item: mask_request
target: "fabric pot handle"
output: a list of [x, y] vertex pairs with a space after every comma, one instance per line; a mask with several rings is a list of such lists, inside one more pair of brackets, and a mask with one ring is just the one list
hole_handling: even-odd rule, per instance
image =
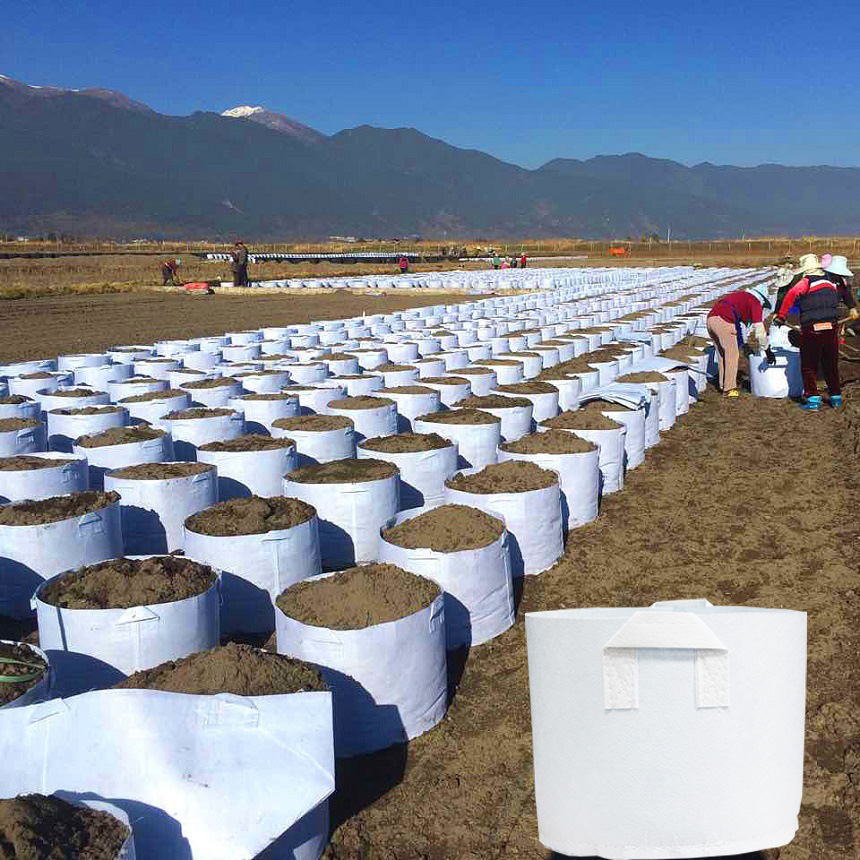
[[630, 710], [639, 708], [638, 650], [643, 648], [654, 649], [695, 650], [696, 708], [729, 707], [730, 701], [729, 651], [698, 615], [692, 612], [643, 610], [635, 612], [603, 647], [604, 709], [609, 710]]

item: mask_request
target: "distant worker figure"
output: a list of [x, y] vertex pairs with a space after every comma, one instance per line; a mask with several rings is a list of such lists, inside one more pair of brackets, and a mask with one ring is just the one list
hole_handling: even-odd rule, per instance
[[171, 285], [174, 286], [180, 286], [178, 275], [178, 268], [181, 263], [181, 258], [170, 258], [161, 262], [160, 266], [163, 283], [163, 286]]
[[407, 274], [409, 270], [409, 259], [405, 256], [401, 256], [398, 261], [399, 269], [401, 274]]
[[833, 257], [828, 265], [841, 271], [832, 275], [826, 274], [816, 254], [807, 254], [800, 258], [800, 272], [803, 276], [786, 294], [773, 320], [780, 326], [795, 304], [800, 312], [800, 354], [804, 393], [803, 410], [812, 412], [820, 410], [822, 402], [817, 385], [817, 372], [821, 366], [830, 397], [830, 406], [840, 408], [843, 402], [838, 368], [839, 350], [839, 303], [841, 299], [849, 308], [849, 319], [858, 320], [857, 300], [846, 286], [842, 270], [852, 275], [845, 260], [844, 270], [840, 260]]
[[526, 268], [527, 262], [527, 258], [524, 252], [520, 255], [519, 266], [522, 269]]
[[510, 268], [510, 264], [508, 260], [504, 259], [505, 260], [502, 260], [500, 264], [500, 268], [504, 270]]
[[720, 389], [726, 397], [739, 397], [737, 386], [737, 374], [740, 351], [745, 346], [741, 325], [752, 325], [761, 347], [765, 350], [768, 363], [773, 365], [776, 359], [768, 344], [767, 333], [763, 323], [763, 306], [771, 308], [765, 292], [762, 288], [734, 291], [722, 297], [712, 308], [707, 319], [707, 329], [715, 345], [718, 358]]
[[498, 270], [501, 265], [501, 261], [500, 257], [495, 253], [492, 258], [492, 264], [494, 269]]
[[234, 248], [231, 252], [231, 268], [233, 275], [233, 286], [248, 286], [248, 260], [249, 256], [247, 248], [241, 239], [235, 243]]
[[517, 268], [517, 258], [513, 255], [510, 259], [510, 268]]

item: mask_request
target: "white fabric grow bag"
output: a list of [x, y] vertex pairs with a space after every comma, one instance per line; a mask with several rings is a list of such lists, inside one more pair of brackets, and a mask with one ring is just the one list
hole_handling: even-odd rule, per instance
[[357, 458], [373, 458], [393, 463], [399, 468], [400, 502], [400, 510], [424, 506], [435, 506], [443, 503], [444, 495], [444, 482], [456, 472], [458, 467], [458, 450], [455, 442], [448, 447], [423, 451], [391, 453], [365, 449], [360, 444], [357, 448]]
[[769, 366], [764, 352], [749, 356], [750, 387], [754, 396], [771, 398], [800, 397], [803, 393], [803, 384], [800, 365], [800, 352], [795, 349], [777, 349], [773, 350], [776, 357], [776, 365]]
[[35, 500], [85, 491], [88, 487], [89, 476], [86, 456], [52, 452], [27, 455], [50, 461], [53, 465], [47, 468], [18, 470], [12, 471], [4, 470], [0, 471], [0, 502], [9, 502], [23, 500]]
[[431, 388], [439, 393], [440, 401], [440, 410], [442, 407], [449, 408], [454, 406], [461, 400], [471, 395], [472, 390], [471, 385], [466, 377], [462, 377], [463, 382], [452, 382], [452, 384], [432, 382], [425, 380], [421, 380], [421, 385], [426, 387]]
[[231, 398], [227, 407], [244, 415], [246, 433], [253, 434], [271, 435], [272, 425], [278, 419], [297, 416], [299, 412], [299, 401], [297, 397], [293, 397], [271, 400], [248, 399], [248, 395]]
[[[583, 390], [582, 378], [578, 376], [571, 376], [566, 379], [550, 379], [544, 380], [558, 390], [558, 411], [574, 411], [578, 409], [580, 397]], [[539, 419], [535, 416], [536, 421], [546, 419]]]
[[106, 491], [116, 491], [121, 495], [120, 510], [125, 553], [142, 555], [168, 553], [184, 548], [184, 522], [187, 517], [217, 503], [218, 499], [217, 473], [214, 468], [193, 475], [155, 479], [130, 479], [108, 473], [103, 477]]
[[369, 395], [383, 387], [384, 382], [381, 375], [371, 374], [360, 375], [353, 378], [341, 377], [334, 377], [327, 381], [338, 383], [347, 396], [354, 396]]
[[412, 432], [413, 420], [419, 416], [436, 412], [441, 409], [441, 395], [437, 390], [433, 390], [421, 393], [404, 393], [387, 390], [380, 391], [380, 395], [395, 401], [396, 407], [396, 416], [397, 428], [396, 432], [401, 433]]
[[602, 413], [612, 420], [624, 425], [626, 432], [624, 441], [625, 453], [624, 463], [626, 471], [634, 469], [644, 462], [646, 443], [646, 392], [650, 397], [650, 393], [636, 385], [612, 384], [605, 387], [594, 389], [582, 398], [581, 404], [592, 400], [601, 399], [611, 401], [634, 411], [613, 411], [608, 406]]
[[86, 385], [100, 391], [106, 391], [108, 382], [121, 381], [130, 378], [133, 374], [133, 367], [129, 364], [109, 364], [101, 366], [77, 368], [74, 372], [74, 385]]
[[[120, 401], [124, 398], [164, 390], [168, 387], [168, 383], [163, 380], [146, 380], [141, 377], [130, 377], [129, 379], [113, 381], [108, 382], [106, 387], [112, 403], [116, 403]], [[143, 381], [131, 381], [135, 379]]]
[[137, 423], [143, 420], [157, 427], [164, 427], [162, 419], [171, 412], [184, 410], [190, 406], [191, 398], [187, 393], [147, 401], [131, 402], [125, 400], [121, 403], [128, 411], [130, 417], [135, 420], [130, 423]]
[[599, 455], [598, 460], [600, 472], [600, 495], [607, 495], [623, 489], [624, 483], [624, 471], [626, 427], [622, 425], [618, 428], [599, 430], [569, 430], [564, 432], [571, 432], [580, 437], [589, 440], [598, 446]]
[[325, 415], [332, 414], [329, 404], [332, 400], [341, 399], [344, 395], [343, 388], [325, 385], [316, 386], [286, 387], [282, 392], [298, 398], [300, 414], [320, 414]]
[[[496, 493], [473, 493], [456, 490], [446, 485], [445, 492], [445, 503], [466, 505], [477, 508], [503, 519], [510, 536], [510, 548], [513, 577], [541, 573], [551, 567], [561, 556], [564, 550], [561, 499], [559, 482], [548, 487], [522, 492]], [[466, 472], [471, 473], [479, 470], [471, 469]]]
[[290, 380], [290, 373], [286, 370], [278, 370], [275, 368], [270, 368], [268, 373], [252, 373], [249, 375], [242, 375], [237, 380], [241, 385], [245, 392], [254, 393], [278, 393]]
[[357, 409], [329, 407], [330, 414], [343, 416], [352, 420], [356, 436], [359, 441], [363, 439], [392, 435], [398, 433], [397, 411], [396, 404], [380, 402], [379, 406]]
[[74, 390], [76, 386], [59, 387], [53, 392], [47, 392], [41, 391], [37, 393], [36, 398], [40, 403], [43, 411], [47, 413], [56, 409], [75, 409], [109, 404], [110, 400], [109, 394], [105, 391], [93, 391], [85, 395], [77, 396], [62, 396], [57, 392], [65, 390]]
[[167, 381], [169, 377], [170, 372], [180, 367], [180, 362], [175, 359], [146, 359], [133, 362], [133, 371], [135, 375], [146, 376]]
[[40, 587], [33, 600], [39, 626], [40, 646], [50, 658], [56, 690], [62, 696], [73, 695], [94, 688], [112, 685], [124, 676], [219, 645], [219, 583], [217, 579], [200, 595], [170, 602], [122, 609], [67, 609], [47, 604], [40, 598], [45, 586]]
[[496, 390], [491, 393], [512, 398], [524, 398], [528, 400], [532, 403], [532, 418], [534, 422], [540, 422], [556, 416], [559, 412], [559, 404], [560, 400], [558, 391], [549, 392], [545, 393], [541, 392], [535, 393], [517, 393], [500, 391]]
[[[498, 364], [487, 365], [488, 369], [492, 370], [496, 377], [498, 385], [512, 384], [524, 381], [523, 366], [520, 359], [510, 359], [518, 363], [509, 365], [496, 365]], [[477, 366], [484, 366], [480, 362], [476, 362]], [[473, 384], [473, 391], [476, 391], [474, 383]]]
[[284, 495], [305, 501], [316, 509], [319, 520], [319, 537], [322, 565], [330, 569], [337, 569], [377, 560], [379, 529], [399, 511], [399, 480], [396, 474], [381, 479], [346, 483], [324, 483], [316, 484], [293, 481], [288, 474], [284, 480]]
[[506, 451], [500, 447], [498, 455], [499, 462], [517, 460], [534, 463], [540, 467], [554, 472], [558, 475], [561, 494], [562, 524], [565, 532], [583, 525], [597, 518], [599, 511], [599, 491], [600, 483], [599, 452], [597, 448], [589, 452], [561, 454], [525, 454]]
[[540, 373], [543, 368], [543, 359], [540, 355], [522, 354], [503, 354], [498, 357], [502, 359], [510, 359], [515, 360], [521, 363], [523, 368], [523, 378], [527, 380], [535, 377]]
[[424, 377], [433, 377], [438, 376], [444, 373], [446, 369], [445, 359], [435, 358], [425, 358], [420, 360], [416, 363], [419, 373], [419, 380]]
[[417, 367], [411, 367], [406, 370], [386, 370], [376, 369], [370, 372], [383, 378], [383, 387], [387, 388], [390, 387], [404, 386], [416, 384], [419, 377], [419, 372]]
[[47, 422], [48, 444], [51, 450], [60, 451], [67, 453], [72, 453], [75, 440], [84, 435], [95, 434], [111, 428], [122, 427], [128, 423], [129, 413], [123, 406], [110, 411], [88, 414], [63, 414], [57, 410], [47, 413]]
[[259, 534], [227, 536], [205, 535], [185, 528], [186, 557], [208, 564], [221, 572], [221, 627], [224, 634], [240, 632], [270, 632], [275, 629], [273, 600], [291, 584], [319, 574], [321, 570], [319, 523], [317, 516], [312, 516], [309, 520], [293, 527]]
[[564, 855], [597, 855], [615, 860], [631, 858], [685, 858], [745, 853], [787, 844], [795, 834], [802, 787], [806, 653], [806, 613], [746, 607], [712, 607], [707, 601], [659, 602], [647, 609], [581, 609], [526, 614], [537, 810], [541, 843]]
[[[444, 590], [446, 643], [448, 649], [479, 645], [492, 639], [511, 627], [515, 620], [515, 610], [508, 534], [506, 530], [500, 537], [485, 547], [444, 553], [425, 548], [412, 549], [399, 546], [380, 538], [379, 560], [435, 581]], [[397, 525], [429, 510], [434, 506], [425, 506], [398, 514], [387, 526]]]
[[[533, 406], [530, 401], [529, 406], [523, 406], [515, 405], [503, 408], [482, 407], [481, 411], [494, 415], [500, 419], [501, 423], [500, 427], [501, 439], [508, 442], [515, 441], [531, 432], [532, 424]], [[502, 392], [491, 392], [496, 395]]]
[[422, 421], [419, 417], [413, 424], [414, 432], [426, 434], [436, 433], [457, 445], [458, 451], [458, 465], [465, 468], [470, 467], [479, 469], [489, 464], [497, 462], [497, 449], [501, 439], [501, 422], [495, 422], [488, 424], [452, 424], [429, 421]]
[[49, 523], [29, 525], [0, 525], [0, 613], [17, 618], [30, 617], [30, 599], [43, 581], [63, 571], [77, 568], [122, 555], [122, 536], [119, 505], [118, 501], [82, 515]]
[[214, 415], [197, 418], [164, 419], [160, 423], [165, 429], [169, 430], [174, 441], [174, 449], [176, 457], [181, 460], [195, 461], [197, 447], [210, 442], [228, 440], [236, 438], [244, 433], [244, 419], [242, 413], [232, 412], [227, 415]]
[[325, 379], [327, 375], [327, 369], [324, 363], [307, 363], [290, 365], [290, 378], [293, 384], [304, 385], [312, 385]]
[[[84, 797], [103, 796], [130, 813], [138, 857], [162, 860], [232, 860], [255, 857], [267, 848], [293, 860], [316, 860], [324, 848], [327, 835], [326, 799], [334, 789], [331, 694], [324, 691], [254, 697], [192, 695], [132, 689], [95, 691], [1, 714], [0, 721], [0, 753], [13, 763], [0, 774], [0, 797], [25, 793], [62, 791], [67, 800], [72, 792]], [[263, 778], [266, 792], [246, 790]]]
[[237, 381], [212, 388], [188, 388], [187, 384], [180, 386], [181, 390], [187, 391], [191, 396], [192, 406], [200, 406], [210, 408], [221, 408], [226, 407], [230, 399], [241, 395], [243, 391], [241, 382]]
[[232, 498], [253, 495], [267, 497], [281, 495], [284, 475], [298, 467], [298, 460], [295, 446], [253, 451], [214, 451], [198, 450], [197, 455], [198, 462], [209, 463], [217, 467], [218, 477], [218, 499], [222, 501]]
[[471, 389], [471, 393], [477, 396], [484, 396], [488, 394], [500, 383], [496, 372], [491, 368], [484, 368], [489, 372], [477, 374], [463, 374], [463, 378], [468, 379]]
[[270, 434], [275, 437], [292, 439], [296, 444], [297, 461], [300, 466], [329, 462], [335, 460], [351, 458], [355, 456], [355, 434], [352, 426], [319, 431], [288, 430], [273, 426]]
[[44, 423], [40, 422], [36, 425], [15, 430], [0, 431], [0, 457], [8, 457], [24, 455], [45, 451], [46, 447], [46, 433]]
[[161, 463], [174, 459], [172, 438], [167, 431], [157, 438], [122, 444], [96, 447], [73, 446], [73, 454], [88, 459], [90, 487], [100, 490], [103, 486], [105, 472], [127, 466], [148, 463]]
[[34, 400], [29, 399], [20, 403], [0, 403], [0, 419], [14, 418], [39, 420], [41, 415], [41, 407], [39, 403]]
[[308, 625], [288, 617], [277, 607], [275, 611], [278, 652], [316, 664], [320, 669], [333, 695], [335, 754], [342, 757], [367, 753], [420, 736], [441, 721], [447, 709], [447, 674], [443, 594], [439, 594], [429, 606], [395, 621], [355, 630], [336, 630]]

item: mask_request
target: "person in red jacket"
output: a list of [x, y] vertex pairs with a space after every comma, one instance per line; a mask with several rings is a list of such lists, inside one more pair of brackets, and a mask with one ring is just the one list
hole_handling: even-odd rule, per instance
[[829, 391], [831, 407], [838, 408], [842, 407], [842, 399], [838, 365], [839, 351], [839, 308], [840, 300], [849, 306], [849, 319], [858, 319], [855, 297], [833, 276], [826, 274], [818, 257], [812, 253], [800, 258], [800, 272], [803, 276], [786, 294], [774, 318], [775, 325], [783, 325], [790, 310], [796, 305], [800, 313], [800, 354], [804, 393], [803, 410], [818, 411], [822, 403], [817, 384], [817, 373], [820, 365]]
[[522, 269], [526, 268], [527, 262], [527, 257], [525, 253], [522, 253], [520, 257], [519, 263], [519, 267]]
[[739, 393], [737, 386], [737, 374], [740, 352], [744, 345], [743, 325], [753, 326], [761, 347], [766, 350], [767, 361], [771, 364], [775, 363], [775, 356], [768, 346], [768, 337], [763, 322], [763, 306], [771, 308], [764, 289], [754, 287], [749, 290], [734, 291], [722, 297], [712, 308], [707, 319], [707, 329], [716, 348], [719, 366], [719, 382], [721, 391], [728, 397], [737, 397]]

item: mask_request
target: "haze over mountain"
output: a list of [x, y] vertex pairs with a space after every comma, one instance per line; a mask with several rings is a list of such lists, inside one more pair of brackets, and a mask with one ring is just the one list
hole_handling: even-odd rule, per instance
[[0, 231], [28, 234], [55, 232], [83, 235], [231, 238], [241, 233], [249, 241], [319, 238], [334, 234], [363, 236], [504, 237], [529, 236], [630, 237], [670, 231], [677, 238], [733, 237], [743, 235], [842, 235], [860, 232], [860, 219], [855, 202], [860, 194], [860, 168], [764, 166], [748, 168], [702, 164], [692, 167], [635, 153], [584, 160], [557, 159], [531, 171], [482, 152], [454, 147], [411, 128], [385, 129], [365, 125], [327, 136], [288, 117], [257, 107], [244, 106], [219, 113], [200, 112], [187, 116], [166, 116], [111, 90], [32, 87], [0, 75]]

